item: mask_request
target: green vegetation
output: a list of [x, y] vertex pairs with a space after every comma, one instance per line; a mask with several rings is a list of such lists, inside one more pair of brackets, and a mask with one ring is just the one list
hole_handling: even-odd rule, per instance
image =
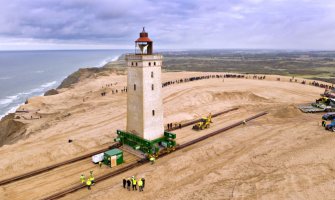
[[335, 83], [335, 52], [329, 51], [276, 51], [254, 50], [208, 50], [204, 51], [193, 51], [171, 52], [164, 53], [164, 70], [181, 71], [199, 71], [222, 72], [233, 72], [253, 74], [274, 74], [307, 78], [320, 80]]

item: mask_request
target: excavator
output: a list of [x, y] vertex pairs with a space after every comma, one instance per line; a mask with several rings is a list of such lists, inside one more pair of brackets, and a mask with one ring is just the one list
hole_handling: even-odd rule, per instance
[[212, 123], [211, 117], [212, 118], [211, 113], [210, 112], [209, 116], [205, 117], [202, 117], [200, 121], [201, 122], [199, 122], [192, 127], [193, 130], [202, 130], [210, 127], [210, 123]]

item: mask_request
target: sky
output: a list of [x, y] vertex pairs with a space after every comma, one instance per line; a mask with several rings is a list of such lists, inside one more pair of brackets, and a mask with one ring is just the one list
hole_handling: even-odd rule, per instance
[[150, 37], [154, 42], [155, 48], [164, 49], [292, 49], [323, 50], [335, 50], [335, 0], [329, 0], [118, 0], [0, 0], [0, 50], [79, 49], [127, 49], [134, 48], [134, 42], [144, 25]]

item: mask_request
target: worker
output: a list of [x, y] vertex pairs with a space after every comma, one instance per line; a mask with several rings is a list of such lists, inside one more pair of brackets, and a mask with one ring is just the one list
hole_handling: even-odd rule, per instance
[[132, 184], [133, 190], [137, 190], [137, 179], [136, 181], [135, 176], [132, 181]]
[[135, 178], [133, 175], [130, 180], [131, 181], [131, 185], [133, 188], [133, 181]]
[[126, 178], [123, 178], [123, 187], [126, 188], [126, 184], [127, 182]]
[[143, 186], [142, 186], [144, 189], [145, 185], [145, 179], [143, 177], [142, 180]]
[[82, 174], [80, 177], [81, 183], [84, 184], [85, 183], [85, 179], [86, 179], [84, 175]]
[[95, 183], [95, 180], [93, 175], [93, 171], [90, 171], [90, 175], [89, 180], [90, 180], [92, 185], [96, 184]]
[[138, 180], [139, 192], [143, 191], [143, 184], [142, 179], [140, 179]]
[[155, 159], [154, 157], [150, 157], [150, 161], [152, 165], [153, 163], [154, 165]]
[[91, 191], [91, 185], [92, 183], [90, 179], [87, 179], [86, 184], [86, 185], [89, 191], [90, 189]]
[[131, 181], [129, 177], [127, 180], [127, 187], [128, 191], [130, 191]]
[[322, 122], [322, 126], [325, 127], [326, 125], [326, 121], [323, 120]]
[[99, 165], [100, 169], [102, 166], [102, 162], [100, 160]]

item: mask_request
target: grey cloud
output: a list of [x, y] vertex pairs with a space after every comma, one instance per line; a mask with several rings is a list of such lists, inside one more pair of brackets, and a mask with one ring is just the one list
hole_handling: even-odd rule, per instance
[[119, 1], [107, 0], [0, 0], [0, 37], [3, 41], [18, 40], [37, 40], [41, 43], [45, 42], [64, 43], [93, 44], [99, 45], [108, 44], [128, 45], [135, 39], [142, 26], [146, 26], [151, 35], [162, 47], [175, 48], [330, 48], [335, 45], [335, 39], [329, 38], [335, 31], [333, 24], [335, 23], [335, 4], [330, 0], [313, 1], [309, 0], [195, 0], [125, 0]]

